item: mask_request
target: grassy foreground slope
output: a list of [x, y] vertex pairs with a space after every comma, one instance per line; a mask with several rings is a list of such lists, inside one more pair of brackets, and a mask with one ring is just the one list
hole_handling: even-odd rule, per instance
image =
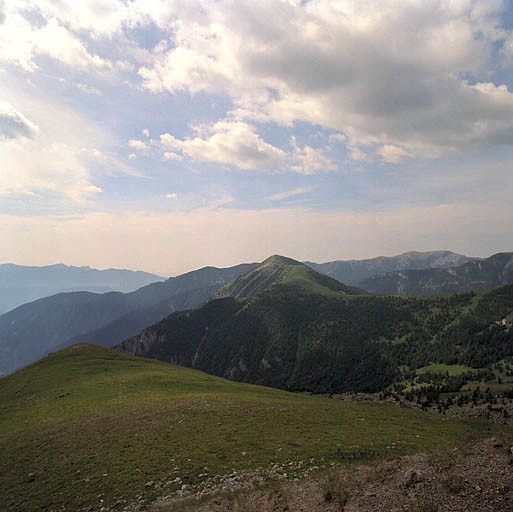
[[476, 426], [415, 410], [383, 405], [353, 404], [228, 381], [193, 370], [135, 357], [82, 343], [50, 355], [28, 367], [0, 380], [0, 492], [3, 510], [99, 510], [103, 507], [119, 511], [135, 500], [146, 503], [183, 485], [197, 483], [207, 471], [209, 476], [267, 466], [271, 463], [292, 460], [335, 462], [353, 457], [363, 459], [440, 447], [450, 447], [478, 432]]

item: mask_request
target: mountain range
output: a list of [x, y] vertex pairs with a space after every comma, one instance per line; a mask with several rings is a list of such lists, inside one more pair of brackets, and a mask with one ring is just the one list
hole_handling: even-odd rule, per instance
[[86, 266], [78, 267], [61, 264], [46, 266], [24, 266], [7, 263], [8, 264], [0, 264], [0, 313], [9, 311], [22, 304], [41, 298], [63, 292], [84, 291], [103, 293], [111, 291], [130, 292], [155, 281], [164, 281], [163, 277], [145, 272], [116, 269], [97, 270]]
[[[287, 285], [303, 283], [303, 291], [315, 292], [328, 296], [363, 294], [364, 290], [376, 293], [393, 293], [413, 295], [425, 295], [483, 289], [513, 282], [511, 267], [512, 253], [504, 253], [480, 260], [445, 251], [436, 251], [425, 253], [410, 252], [391, 258], [376, 258], [368, 260], [305, 265], [282, 256], [270, 258], [256, 270], [257, 263], [243, 264], [227, 269], [208, 267], [160, 282], [150, 284], [130, 293], [111, 292], [103, 294], [80, 292], [59, 294], [24, 304], [0, 316], [0, 375], [10, 372], [37, 359], [47, 353], [78, 342], [86, 341], [107, 347], [111, 347], [135, 335], [143, 329], [162, 320], [171, 313], [196, 307], [213, 298], [231, 297], [236, 299], [249, 297], [273, 284]], [[405, 265], [410, 266], [449, 265], [458, 261], [465, 261], [463, 265], [442, 269], [404, 269], [396, 273], [380, 274], [360, 280], [364, 274]], [[360, 287], [350, 286], [322, 273], [340, 276], [352, 268], [355, 274], [348, 282], [359, 281]], [[323, 271], [315, 272], [314, 266]]]
[[513, 283], [513, 252], [499, 253], [485, 259], [469, 261], [461, 265], [448, 268], [404, 269], [398, 271], [375, 275], [362, 280], [359, 285], [366, 290], [373, 293], [388, 294], [398, 294], [418, 296], [423, 295], [435, 295], [466, 292], [473, 290], [482, 290]]
[[5, 314], [0, 316], [0, 374], [10, 372], [35, 360], [52, 351], [74, 343], [76, 337], [82, 338], [111, 346], [178, 309], [186, 309], [205, 302], [218, 289], [241, 273], [247, 272], [252, 266], [248, 263], [225, 269], [208, 267], [160, 282], [150, 284], [130, 293], [111, 292], [103, 294], [83, 292], [62, 293], [25, 304]]
[[410, 251], [396, 256], [388, 257], [382, 256], [368, 259], [358, 260], [334, 261], [323, 263], [303, 262], [316, 271], [334, 278], [348, 285], [364, 288], [361, 281], [375, 275], [390, 272], [408, 269], [448, 268], [460, 265], [477, 259], [445, 250], [424, 252]]
[[414, 298], [371, 295], [354, 288], [342, 287], [334, 280], [321, 275], [301, 263], [275, 255], [217, 292], [223, 298], [213, 299], [197, 309], [175, 313], [115, 347], [123, 352], [199, 369], [226, 378], [296, 391], [325, 392], [378, 391], [393, 383], [398, 378], [401, 365], [417, 368], [436, 362], [481, 367], [513, 355], [513, 330], [509, 327], [513, 312], [513, 286], [502, 287], [480, 294], [469, 293], [437, 298]]

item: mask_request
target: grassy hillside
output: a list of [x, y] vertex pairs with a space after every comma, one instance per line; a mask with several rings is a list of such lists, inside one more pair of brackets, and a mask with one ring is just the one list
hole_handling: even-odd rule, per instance
[[352, 404], [227, 381], [197, 371], [130, 356], [94, 346], [82, 344], [68, 348], [0, 380], [0, 490], [3, 511], [49, 510], [100, 510], [102, 505], [118, 511], [134, 500], [144, 503], [188, 484], [193, 484], [209, 476], [265, 466], [271, 463], [314, 458], [314, 463], [370, 458], [440, 447], [449, 448], [478, 431], [471, 425], [415, 410], [374, 404]]
[[255, 268], [233, 280], [218, 291], [214, 297], [219, 298], [225, 297], [244, 298], [269, 289], [279, 284], [297, 286], [303, 291], [330, 296], [337, 296], [343, 294], [362, 294], [367, 292], [347, 286], [332, 278], [319, 273], [307, 266], [293, 259], [278, 255], [273, 255], [265, 260]]

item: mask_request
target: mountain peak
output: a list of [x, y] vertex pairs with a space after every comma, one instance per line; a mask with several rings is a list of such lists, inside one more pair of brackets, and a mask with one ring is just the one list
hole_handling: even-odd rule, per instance
[[288, 257], [276, 254], [269, 257], [263, 261], [260, 265], [261, 266], [267, 266], [271, 264], [290, 265], [303, 265], [302, 263], [298, 261]]
[[326, 295], [355, 294], [366, 292], [345, 285], [334, 279], [319, 273], [300, 262], [282, 255], [272, 255], [247, 273], [238, 277], [218, 291], [214, 298], [229, 297], [244, 298], [269, 289], [277, 285], [289, 285], [296, 286], [308, 292]]

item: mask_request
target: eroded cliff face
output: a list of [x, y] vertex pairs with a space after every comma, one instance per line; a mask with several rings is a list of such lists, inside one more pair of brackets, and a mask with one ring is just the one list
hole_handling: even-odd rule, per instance
[[136, 356], [147, 357], [152, 348], [159, 338], [159, 337], [153, 328], [146, 328], [137, 335], [121, 343], [114, 348], [118, 350]]

